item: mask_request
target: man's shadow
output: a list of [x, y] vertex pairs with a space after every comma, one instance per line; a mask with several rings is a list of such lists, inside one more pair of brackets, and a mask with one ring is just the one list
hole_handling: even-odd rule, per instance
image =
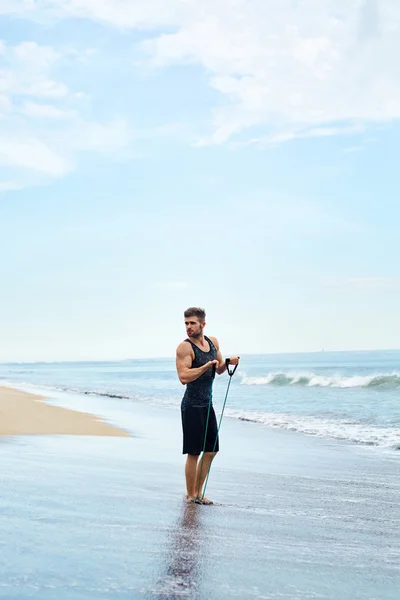
[[202, 547], [204, 542], [202, 534], [202, 507], [195, 504], [189, 504], [185, 503], [176, 526], [171, 533], [169, 542], [166, 549], [165, 574], [158, 581], [151, 597], [159, 599], [195, 598], [199, 597], [199, 588], [202, 577], [201, 573], [204, 567], [204, 558], [206, 554]]

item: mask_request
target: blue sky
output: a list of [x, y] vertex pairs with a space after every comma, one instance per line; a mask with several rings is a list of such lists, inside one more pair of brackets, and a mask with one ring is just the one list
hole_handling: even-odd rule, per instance
[[400, 102], [400, 79], [398, 71], [400, 8], [396, 0], [268, 0], [235, 0], [234, 8], [224, 0], [139, 0], [134, 3], [121, 0], [1, 0], [0, 7], [0, 207], [1, 229], [0, 360], [58, 360], [172, 356], [184, 334], [182, 312], [189, 305], [205, 306], [208, 314], [207, 331], [219, 338], [224, 353], [251, 353], [399, 347], [400, 330], [399, 204], [398, 161]]

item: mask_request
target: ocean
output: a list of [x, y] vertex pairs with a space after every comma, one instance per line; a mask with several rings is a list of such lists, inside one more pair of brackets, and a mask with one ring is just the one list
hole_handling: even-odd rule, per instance
[[[365, 351], [361, 352], [325, 352], [298, 354], [244, 356], [236, 373], [232, 380], [225, 413], [227, 418], [260, 423], [267, 428], [279, 428], [299, 432], [305, 435], [337, 439], [370, 446], [376, 449], [400, 450], [400, 351]], [[117, 399], [126, 402], [138, 402], [142, 404], [161, 405], [175, 411], [179, 409], [184, 389], [177, 378], [174, 358], [159, 359], [133, 359], [105, 362], [59, 362], [9, 363], [0, 365], [0, 384], [28, 387], [33, 390], [62, 391]], [[218, 414], [223, 402], [228, 378], [226, 374], [216, 378], [214, 386], [214, 406]]]

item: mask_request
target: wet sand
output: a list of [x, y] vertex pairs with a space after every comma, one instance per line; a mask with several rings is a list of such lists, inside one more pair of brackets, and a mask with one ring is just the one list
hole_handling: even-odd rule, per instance
[[48, 404], [43, 397], [30, 394], [7, 387], [0, 387], [0, 436], [61, 434], [62, 435], [111, 436], [116, 437], [129, 437], [128, 433], [121, 429], [108, 424], [93, 415]]
[[96, 412], [136, 433], [135, 438], [119, 440], [110, 438], [72, 438], [50, 436], [7, 438], [0, 444], [2, 458], [0, 516], [2, 559], [0, 563], [0, 598], [24, 600], [33, 597], [49, 600], [154, 599], [227, 600], [232, 598], [262, 600], [338, 600], [397, 600], [400, 583], [400, 511], [398, 500], [400, 490], [398, 454], [285, 432], [270, 430], [256, 424], [225, 420], [221, 431], [221, 451], [211, 473], [207, 495], [217, 502], [211, 507], [184, 504], [184, 485], [179, 413], [172, 410], [121, 401], [77, 397], [60, 397], [57, 402]]

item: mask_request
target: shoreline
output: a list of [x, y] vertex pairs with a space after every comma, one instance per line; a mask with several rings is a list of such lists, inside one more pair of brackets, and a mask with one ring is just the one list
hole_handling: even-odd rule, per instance
[[[134, 400], [133, 398], [120, 394], [79, 391], [66, 388], [51, 389], [27, 383], [21, 384], [7, 382], [7, 384], [0, 384], [0, 421], [2, 416], [1, 395], [1, 390], [10, 390], [42, 401], [45, 406], [76, 413], [99, 423], [118, 431], [111, 433], [97, 433], [68, 432], [64, 434], [121, 437], [137, 437], [137, 423], [125, 422], [123, 426], [118, 424], [119, 414], [115, 413], [116, 408], [122, 401], [121, 408], [127, 399]], [[261, 420], [233, 415], [227, 410], [225, 414], [225, 419], [237, 423], [255, 425], [268, 434], [275, 432], [278, 434], [303, 437], [310, 440], [320, 441], [328, 443], [343, 444], [356, 448], [376, 450], [382, 452], [388, 452], [400, 455], [400, 444], [397, 440], [392, 444], [383, 444], [375, 441], [371, 442], [349, 437], [321, 433], [317, 431], [304, 430], [300, 428], [275, 425]], [[142, 405], [149, 411], [159, 409], [163, 411], [167, 408], [165, 405], [154, 403]], [[24, 435], [35, 434], [35, 432], [19, 433], [13, 435]], [[36, 434], [55, 434], [51, 430]], [[0, 422], [0, 438], [6, 434], [2, 433], [2, 423]], [[174, 411], [179, 407], [168, 406], [168, 413], [173, 407]], [[218, 415], [219, 406], [215, 404]], [[102, 410], [107, 404], [107, 411]], [[108, 425], [111, 421], [115, 425]]]
[[107, 423], [100, 418], [92, 414], [48, 404], [44, 396], [24, 392], [12, 387], [0, 386], [0, 437], [10, 437], [24, 435], [67, 435], [121, 437], [132, 437], [129, 433], [118, 427]]

